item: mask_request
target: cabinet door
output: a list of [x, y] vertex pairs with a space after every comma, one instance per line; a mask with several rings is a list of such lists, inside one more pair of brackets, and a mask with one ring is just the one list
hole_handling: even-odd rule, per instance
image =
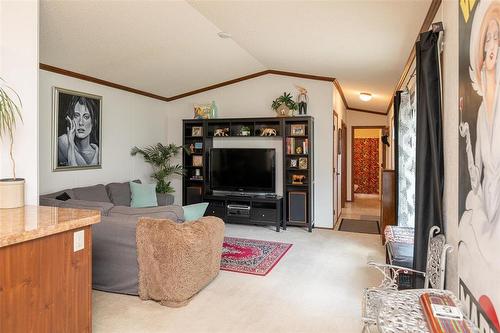
[[288, 193], [289, 206], [288, 207], [288, 222], [294, 222], [307, 223], [307, 192], [303, 191], [294, 191]]
[[209, 202], [209, 206], [208, 206], [204, 216], [215, 216], [220, 218], [223, 219], [225, 218], [225, 205], [223, 201], [211, 201], [213, 202]]

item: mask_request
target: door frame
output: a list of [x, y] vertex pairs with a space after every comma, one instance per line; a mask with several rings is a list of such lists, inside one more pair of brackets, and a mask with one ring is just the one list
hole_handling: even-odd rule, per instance
[[339, 171], [338, 170], [339, 166], [338, 165], [338, 153], [339, 155], [338, 146], [338, 132], [339, 126], [338, 128], [339, 117], [337, 112], [333, 109], [333, 135], [332, 144], [333, 142], [332, 151], [332, 166], [333, 186], [332, 190], [333, 210], [334, 214], [333, 215], [333, 226], [334, 228], [341, 213], [342, 208], [338, 204], [339, 201], [338, 198], [339, 193], [338, 188], [339, 183], [338, 180]]
[[[351, 150], [350, 154], [351, 170], [351, 200], [353, 203], [355, 199], [354, 192], [354, 180], [353, 182], [354, 174], [354, 162], [353, 164], [354, 147], [355, 129], [381, 129], [381, 137], [385, 129], [386, 131], [388, 126], [380, 125], [374, 125], [372, 126], [351, 126]], [[379, 187], [381, 180], [381, 169], [385, 168], [386, 162], [386, 145], [382, 143], [382, 165], [379, 166]]]
[[347, 200], [347, 143], [347, 128], [346, 124], [343, 119], [341, 122], [341, 150], [341, 207], [343, 208], [345, 207]]

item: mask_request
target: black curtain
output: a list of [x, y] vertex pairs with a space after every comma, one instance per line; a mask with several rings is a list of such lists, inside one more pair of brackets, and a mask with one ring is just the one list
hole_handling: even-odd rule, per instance
[[[443, 195], [444, 177], [442, 123], [439, 52], [438, 47], [439, 32], [428, 31], [420, 34], [420, 40], [416, 44], [417, 99], [417, 116], [416, 165], [415, 216], [414, 269], [424, 271], [426, 266], [427, 247], [429, 230], [433, 226], [443, 227], [442, 199]], [[416, 288], [421, 288], [423, 284], [423, 278], [417, 278], [414, 284]]]
[[393, 109], [394, 107], [393, 114], [394, 142], [392, 143], [394, 146], [394, 163], [393, 170], [394, 168], [396, 182], [395, 187], [395, 211], [394, 213], [396, 217], [396, 222], [398, 216], [399, 194], [398, 196], [399, 190], [399, 113], [401, 101], [401, 95], [402, 91], [396, 91], [394, 98]]

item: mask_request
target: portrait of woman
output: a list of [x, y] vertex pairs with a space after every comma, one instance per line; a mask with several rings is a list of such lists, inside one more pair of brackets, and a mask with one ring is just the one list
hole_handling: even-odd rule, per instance
[[465, 284], [482, 311], [496, 329], [500, 329], [498, 322], [498, 311], [500, 307], [500, 262], [498, 256], [500, 252], [500, 93], [500, 3], [495, 1], [481, 1], [477, 6], [470, 27], [470, 39], [468, 45], [468, 84], [461, 90], [459, 107], [460, 117], [459, 131], [461, 138], [461, 174], [468, 175], [461, 181], [460, 188], [465, 198], [459, 224], [458, 270], [461, 282]]
[[101, 132], [101, 117], [102, 97], [98, 96], [71, 91], [58, 88], [54, 88], [54, 117], [56, 133], [53, 134], [56, 135], [54, 151], [55, 151], [54, 170], [60, 170], [90, 168], [101, 168], [101, 154], [100, 150]]

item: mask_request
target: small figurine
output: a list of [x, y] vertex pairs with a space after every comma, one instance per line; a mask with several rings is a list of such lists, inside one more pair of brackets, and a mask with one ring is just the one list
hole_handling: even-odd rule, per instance
[[260, 136], [277, 136], [277, 132], [276, 129], [272, 128], [263, 128], [261, 131]]
[[195, 148], [194, 144], [191, 144], [189, 147], [191, 155], [192, 154], [195, 152]]
[[229, 135], [229, 128], [219, 128], [215, 130], [214, 135], [216, 137], [228, 137]]
[[306, 115], [307, 113], [307, 105], [308, 101], [307, 90], [304, 88], [296, 85], [297, 90], [298, 88], [299, 93], [297, 97], [297, 100], [299, 115]]

